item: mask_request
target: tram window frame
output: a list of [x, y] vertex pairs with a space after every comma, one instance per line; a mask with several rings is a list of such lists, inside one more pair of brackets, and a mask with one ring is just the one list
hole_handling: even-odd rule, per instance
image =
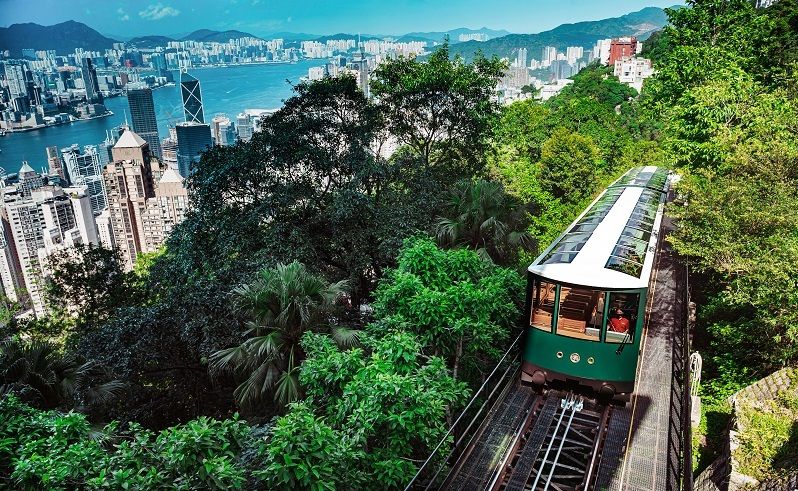
[[[559, 296], [559, 285], [553, 282], [544, 280], [537, 277], [533, 282], [533, 289], [530, 302], [529, 323], [529, 327], [537, 329], [544, 332], [553, 333], [554, 331], [554, 322], [556, 315], [556, 309]], [[536, 309], [540, 302], [539, 295], [543, 284], [549, 285], [553, 286], [553, 295], [551, 307], [550, 320], [548, 327], [541, 325], [536, 325], [534, 317]]]
[[[604, 321], [603, 333], [603, 338], [606, 343], [613, 344], [634, 344], [637, 333], [637, 328], [641, 297], [641, 292], [609, 292], [606, 313]], [[625, 333], [618, 333], [609, 329], [612, 314], [619, 306], [623, 311], [629, 321], [629, 330]], [[618, 296], [626, 298], [620, 304], [615, 301]]]
[[[557, 297], [556, 321], [555, 326], [557, 335], [585, 341], [600, 342], [602, 333], [601, 324], [599, 324], [599, 328], [593, 332], [588, 330], [592, 316], [592, 311], [590, 307], [593, 303], [592, 298], [598, 292], [600, 300], [604, 298], [605, 292], [602, 290], [585, 287], [581, 287], [564, 285], [559, 285], [559, 289]], [[565, 329], [561, 328], [561, 320], [565, 318], [572, 321], [580, 322], [581, 320], [563, 316], [563, 305], [564, 301], [563, 294], [564, 289], [569, 293], [574, 290], [582, 292], [589, 292], [590, 296], [585, 313], [586, 315], [589, 309], [591, 318], [584, 318], [584, 326], [582, 331], [578, 331], [571, 329]]]

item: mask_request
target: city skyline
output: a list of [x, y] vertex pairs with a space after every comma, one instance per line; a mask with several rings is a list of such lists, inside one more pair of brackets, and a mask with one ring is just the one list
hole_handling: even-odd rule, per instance
[[29, 2], [14, 0], [0, 0], [0, 10], [4, 11], [2, 27], [27, 22], [50, 25], [70, 20], [82, 22], [108, 36], [122, 40], [144, 35], [183, 36], [197, 29], [240, 30], [263, 36], [284, 32], [326, 35], [343, 32], [376, 35], [400, 35], [412, 32], [436, 31], [440, 32], [464, 27], [472, 29], [488, 28], [519, 33], [538, 33], [562, 24], [596, 20], [620, 15], [647, 7], [665, 7], [684, 4], [683, 0], [613, 0], [605, 2], [594, 2], [587, 0], [570, 0], [555, 3], [538, 1], [504, 0], [490, 3], [468, 0], [463, 2], [416, 0], [402, 0], [387, 10], [378, 2], [345, 3], [333, 5], [313, 1], [300, 4], [286, 1], [268, 2], [261, 0], [223, 0], [212, 3], [200, 3], [187, 0], [173, 0], [141, 2], [123, 1], [102, 3], [91, 0], [79, 0], [66, 4], [53, 0], [36, 0]]

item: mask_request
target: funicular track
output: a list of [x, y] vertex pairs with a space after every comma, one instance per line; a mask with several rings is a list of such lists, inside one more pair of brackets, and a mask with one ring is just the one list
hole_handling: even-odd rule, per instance
[[526, 420], [516, 435], [510, 447], [487, 489], [499, 491], [549, 490], [553, 491], [582, 490], [593, 489], [603, 450], [603, 446], [613, 407], [583, 397], [570, 392], [549, 391], [536, 399], [534, 408], [529, 412]]
[[521, 412], [522, 420], [516, 419], [511, 440], [504, 444], [500, 461], [488, 464], [481, 454], [490, 453], [478, 448], [456, 468], [443, 485], [444, 489], [487, 489], [497, 491], [548, 490], [555, 491], [597, 489], [597, 477], [605, 453], [611, 457], [618, 449], [604, 447], [617, 445], [612, 436], [608, 437], [608, 430], [615, 422], [612, 417], [615, 407], [569, 392], [550, 390], [536, 396], [529, 394], [529, 388], [511, 391], [510, 396], [522, 397], [528, 405], [528, 411]]

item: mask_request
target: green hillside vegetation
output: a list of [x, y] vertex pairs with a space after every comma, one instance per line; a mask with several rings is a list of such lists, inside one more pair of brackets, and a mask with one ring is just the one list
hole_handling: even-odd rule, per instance
[[[679, 221], [671, 242], [692, 268], [693, 298], [699, 305], [695, 345], [704, 355], [704, 435], [699, 435], [700, 467], [710, 462], [730, 412], [724, 399], [746, 383], [798, 359], [796, 260], [798, 233], [798, 125], [796, 54], [781, 47], [798, 45], [798, 0], [783, 0], [768, 9], [755, 10], [747, 0], [701, 0], [667, 13], [672, 25], [648, 44], [659, 73], [639, 93], [618, 82], [607, 67], [588, 66], [559, 95], [544, 103], [528, 100], [499, 108], [492, 100], [493, 88], [506, 67], [496, 58], [459, 59], [447, 45], [424, 61], [401, 59], [381, 64], [372, 83], [375, 100], [365, 98], [351, 77], [302, 84], [249, 142], [208, 150], [188, 181], [192, 208], [160, 253], [140, 257], [133, 273], [123, 273], [115, 253], [85, 248], [80, 266], [56, 259], [47, 292], [52, 315], [37, 321], [21, 320], [4, 311], [0, 357], [0, 487], [16, 489], [342, 489], [402, 489], [518, 332], [524, 285], [522, 270], [606, 184], [635, 165], [664, 165], [683, 175], [669, 213]], [[796, 469], [782, 458], [795, 452], [770, 447], [760, 468]], [[794, 427], [767, 420], [751, 428], [779, 428], [780, 441], [795, 442]], [[380, 149], [389, 138], [400, 146], [389, 158]], [[75, 298], [71, 316], [63, 296]]]

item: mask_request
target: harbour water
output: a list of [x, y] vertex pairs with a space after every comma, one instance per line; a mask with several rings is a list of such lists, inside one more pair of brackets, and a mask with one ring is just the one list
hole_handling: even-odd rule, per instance
[[[245, 109], [254, 108], [262, 109], [279, 108], [284, 100], [292, 95], [291, 84], [299, 83], [299, 77], [307, 75], [308, 68], [320, 65], [321, 60], [304, 60], [293, 64], [269, 64], [196, 69], [191, 72], [201, 83], [205, 117], [207, 123], [216, 113], [225, 113], [232, 119]], [[37, 171], [47, 166], [46, 147], [55, 145], [61, 149], [76, 143], [82, 147], [88, 144], [98, 144], [105, 139], [106, 131], [123, 123], [129, 110], [126, 96], [107, 99], [105, 106], [115, 114], [108, 117], [66, 124], [23, 133], [10, 133], [0, 139], [0, 166], [9, 173], [16, 172], [26, 159]], [[171, 87], [163, 87], [152, 91], [161, 139], [168, 136], [168, 125], [184, 120], [179, 85]], [[175, 80], [179, 80], [179, 74], [175, 73]]]

